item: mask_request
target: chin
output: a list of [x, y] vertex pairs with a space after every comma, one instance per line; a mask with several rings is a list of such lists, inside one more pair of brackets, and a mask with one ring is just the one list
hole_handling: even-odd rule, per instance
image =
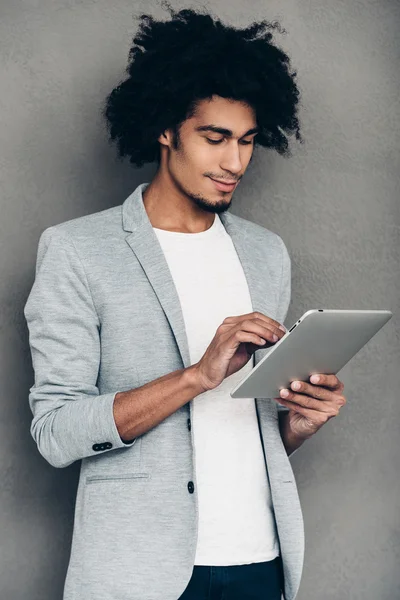
[[191, 194], [190, 196], [192, 200], [198, 207], [207, 212], [216, 213], [221, 213], [225, 211], [230, 208], [231, 202], [231, 195], [227, 199], [216, 201], [210, 198], [205, 197], [201, 194]]

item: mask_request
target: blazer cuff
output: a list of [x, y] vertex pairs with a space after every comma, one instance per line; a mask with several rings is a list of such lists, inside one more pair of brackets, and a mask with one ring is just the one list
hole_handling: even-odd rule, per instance
[[75, 406], [68, 416], [68, 422], [75, 418], [77, 422], [69, 430], [73, 432], [73, 438], [72, 442], [78, 454], [77, 458], [96, 455], [112, 450], [130, 447], [134, 444], [137, 438], [129, 442], [125, 443], [120, 436], [115, 421], [113, 411], [113, 406], [115, 397], [117, 392], [108, 393], [97, 396], [90, 397], [83, 402], [83, 412], [77, 411]]
[[55, 467], [65, 467], [80, 459], [101, 454], [109, 451], [133, 446], [137, 438], [125, 443], [119, 435], [113, 415], [113, 406], [116, 392], [97, 395], [87, 395], [75, 400], [67, 402], [47, 414], [37, 415], [31, 432], [38, 445], [39, 450], [46, 460]]

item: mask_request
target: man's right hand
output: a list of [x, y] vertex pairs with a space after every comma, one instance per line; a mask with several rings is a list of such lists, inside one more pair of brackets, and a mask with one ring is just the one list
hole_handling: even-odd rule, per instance
[[265, 348], [273, 345], [287, 332], [283, 325], [259, 312], [253, 312], [237, 316], [227, 317], [218, 328], [214, 337], [200, 360], [194, 365], [199, 383], [204, 391], [214, 389], [227, 377], [239, 370], [248, 362], [254, 352], [261, 347]]

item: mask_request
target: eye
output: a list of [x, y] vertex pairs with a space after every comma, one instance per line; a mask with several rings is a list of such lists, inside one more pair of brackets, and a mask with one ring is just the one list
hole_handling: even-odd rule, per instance
[[[206, 140], [211, 144], [215, 144], [213, 145], [220, 144], [223, 140], [224, 139], [217, 140], [213, 140], [209, 138], [206, 138]], [[248, 145], [252, 144], [252, 141], [248, 142], [244, 141], [241, 141], [242, 145]]]

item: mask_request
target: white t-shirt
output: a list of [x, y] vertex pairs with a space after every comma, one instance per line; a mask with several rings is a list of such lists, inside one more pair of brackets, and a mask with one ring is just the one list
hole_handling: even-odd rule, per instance
[[[279, 553], [279, 546], [254, 398], [232, 399], [229, 392], [253, 366], [253, 357], [242, 369], [226, 378], [218, 387], [193, 398], [192, 423], [199, 516], [197, 549], [195, 559], [195, 565], [236, 565], [273, 560]], [[174, 232], [153, 228], [161, 245], [179, 297], [188, 340], [191, 364], [200, 360], [215, 334], [218, 327], [226, 317], [253, 312], [246, 278], [231, 238], [216, 213], [213, 225], [207, 231], [191, 234]]]

